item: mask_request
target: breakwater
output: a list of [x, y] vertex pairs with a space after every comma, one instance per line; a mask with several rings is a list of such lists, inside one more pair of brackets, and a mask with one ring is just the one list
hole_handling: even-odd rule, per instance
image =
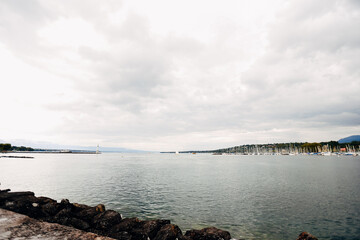
[[[35, 219], [53, 223], [57, 223], [100, 235], [123, 240], [149, 240], [147, 239], [161, 240], [230, 240], [231, 236], [229, 232], [214, 227], [210, 227], [199, 230], [190, 230], [183, 233], [179, 227], [173, 224], [168, 220], [159, 219], [143, 221], [137, 218], [122, 218], [121, 214], [112, 210], [106, 210], [104, 204], [99, 204], [93, 207], [82, 204], [74, 203], [70, 203], [68, 199], [63, 199], [59, 204], [56, 200], [46, 197], [36, 197], [33, 192], [12, 192], [9, 189], [5, 190], [0, 190], [0, 208], [23, 214]], [[317, 238], [303, 231], [299, 236], [297, 240], [317, 240]]]

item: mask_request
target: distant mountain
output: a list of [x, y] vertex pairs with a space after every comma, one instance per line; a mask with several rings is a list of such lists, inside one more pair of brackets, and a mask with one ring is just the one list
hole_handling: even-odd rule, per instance
[[342, 143], [350, 143], [354, 141], [360, 141], [360, 135], [354, 135], [344, 138], [341, 139], [337, 142]]

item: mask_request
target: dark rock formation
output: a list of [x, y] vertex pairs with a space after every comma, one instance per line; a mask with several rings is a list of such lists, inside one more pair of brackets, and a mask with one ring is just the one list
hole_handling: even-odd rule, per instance
[[151, 220], [149, 221], [142, 221], [137, 224], [136, 224], [134, 228], [130, 230], [130, 233], [135, 236], [136, 236], [137, 239], [142, 239], [146, 240], [149, 236], [150, 239], [152, 239], [156, 236], [157, 232], [161, 229], [161, 227], [167, 224], [171, 224], [169, 220]]
[[309, 233], [305, 232], [302, 232], [297, 239], [298, 240], [318, 240], [317, 238]]
[[141, 221], [137, 218], [125, 218], [119, 223], [112, 227], [111, 232], [129, 232], [137, 226]]
[[37, 220], [24, 215], [3, 209], [0, 208], [0, 239], [5, 240], [33, 239], [50, 240], [62, 240], [66, 239], [87, 240], [112, 240], [114, 239], [86, 232], [70, 227], [54, 223], [50, 223]]
[[163, 226], [162, 226], [160, 230], [157, 233], [154, 239], [155, 240], [166, 240], [187, 239], [186, 237], [182, 236], [182, 233], [180, 228], [176, 225], [171, 224], [167, 224]]
[[79, 218], [84, 220], [90, 223], [90, 221], [91, 223], [96, 215], [103, 213], [100, 210], [95, 207], [86, 207], [88, 208], [81, 209], [77, 208], [74, 212], [74, 215]]
[[[35, 197], [34, 192], [11, 192], [7, 190], [5, 191], [0, 191], [0, 208], [23, 214], [39, 220], [70, 226], [78, 229], [117, 239], [126, 240], [207, 240], [230, 240], [231, 237], [229, 232], [213, 227], [205, 228], [201, 230], [189, 230], [183, 235], [181, 230], [178, 226], [174, 225], [168, 220], [153, 220], [143, 221], [136, 218], [128, 218], [122, 219], [121, 215], [117, 212], [112, 210], [105, 210], [105, 206], [101, 204], [92, 207], [82, 204], [72, 203], [68, 200], [64, 199], [59, 203], [55, 200], [45, 197]], [[298, 240], [318, 240], [313, 236], [305, 232], [299, 235]]]
[[42, 205], [41, 206], [41, 210], [45, 216], [54, 216], [59, 212], [60, 206], [55, 202], [48, 202]]
[[208, 227], [210, 228], [205, 228], [201, 230], [191, 230], [186, 232], [185, 235], [186, 236], [190, 237], [190, 239], [197, 240], [217, 240], [221, 239], [226, 240], [230, 240], [231, 238], [230, 233], [226, 231], [221, 230], [214, 227]]
[[102, 204], [92, 207], [82, 204], [72, 203], [68, 200], [64, 199], [59, 203], [51, 198], [43, 197], [35, 197], [34, 192], [18, 192], [0, 191], [0, 208], [6, 209], [29, 216], [33, 218], [45, 221], [64, 225], [105, 236], [109, 236], [114, 238], [126, 240], [146, 240], [155, 238], [158, 240], [175, 240], [175, 238], [182, 239], [182, 232], [178, 226], [170, 224], [170, 220], [156, 220], [142, 221], [137, 218], [122, 219], [121, 215], [117, 212], [112, 210], [105, 210], [105, 206]]
[[0, 193], [5, 192], [10, 192], [12, 190], [8, 189], [3, 189], [5, 190], [0, 190]]
[[119, 213], [112, 210], [107, 210], [97, 215], [96, 215], [93, 220], [93, 224], [95, 229], [99, 229], [105, 231], [107, 231], [115, 225], [121, 222], [121, 216]]

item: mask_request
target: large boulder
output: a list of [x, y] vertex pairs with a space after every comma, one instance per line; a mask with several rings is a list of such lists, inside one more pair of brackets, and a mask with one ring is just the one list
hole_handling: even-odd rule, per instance
[[72, 226], [72, 227], [86, 231], [90, 229], [90, 225], [86, 222], [80, 219], [76, 218], [72, 217], [74, 218], [69, 218], [67, 221], [67, 225]]
[[118, 212], [111, 210], [107, 210], [95, 216], [93, 220], [94, 228], [98, 229], [99, 230], [108, 230], [121, 221], [121, 216]]
[[135, 226], [134, 228], [130, 230], [130, 234], [131, 234], [133, 238], [131, 239], [142, 240], [147, 240], [148, 238], [153, 239], [157, 234], [161, 227], [167, 224], [171, 224], [169, 220], [151, 220], [147, 221], [142, 221]]
[[83, 204], [74, 203], [72, 204], [73, 206], [73, 210], [76, 214], [77, 213], [81, 211], [91, 208], [90, 206]]
[[132, 229], [133, 229], [141, 222], [138, 218], [134, 217], [135, 218], [128, 218], [122, 219], [119, 223], [112, 227], [113, 228], [109, 231], [112, 232], [116, 233], [119, 232], [128, 232]]
[[298, 240], [318, 240], [316, 237], [307, 232], [302, 232], [297, 239]]
[[68, 210], [73, 211], [74, 208], [73, 203], [72, 205], [68, 199], [62, 199], [59, 205], [61, 209], [70, 209]]
[[176, 225], [172, 224], [163, 225], [156, 235], [154, 239], [155, 240], [173, 240], [180, 239], [183, 237], [181, 229]]
[[30, 196], [34, 196], [34, 192], [31, 192], [28, 191], [24, 192], [1, 192], [0, 195], [0, 204], [2, 200], [11, 200], [15, 199], [19, 197]]
[[105, 210], [105, 206], [102, 204], [97, 204], [99, 205], [95, 206], [96, 211], [100, 212], [104, 212]]
[[54, 217], [54, 222], [61, 223], [59, 224], [65, 225], [69, 225], [69, 220], [74, 217], [73, 216], [72, 212], [70, 208], [64, 208], [58, 212]]
[[1, 190], [0, 188], [0, 193], [4, 193], [12, 191], [10, 190], [12, 189], [7, 189]]
[[35, 197], [33, 192], [4, 192], [0, 193], [0, 207], [6, 209], [19, 213], [25, 214], [31, 217], [36, 218], [42, 217], [43, 215], [41, 211], [40, 205], [41, 201], [37, 198]]
[[61, 209], [61, 207], [55, 202], [48, 202], [42, 205], [41, 206], [41, 210], [45, 216], [46, 217], [50, 219], [51, 218], [57, 214]]
[[42, 197], [37, 197], [38, 200], [40, 204], [46, 204], [50, 202], [51, 203], [57, 203], [57, 201], [53, 199], [46, 197], [44, 197], [40, 196]]
[[189, 237], [194, 240], [217, 240], [221, 239], [226, 240], [230, 240], [231, 238], [231, 236], [229, 232], [213, 227], [208, 227], [210, 228], [206, 228], [199, 230], [190, 230], [185, 233], [185, 236]]
[[74, 212], [74, 215], [78, 218], [83, 220], [89, 223], [93, 223], [94, 217], [97, 215], [102, 213], [102, 209], [95, 207], [91, 207], [78, 211], [80, 212]]

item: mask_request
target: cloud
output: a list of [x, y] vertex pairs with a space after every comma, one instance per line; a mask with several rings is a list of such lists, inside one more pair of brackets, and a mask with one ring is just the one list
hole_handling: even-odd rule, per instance
[[[20, 86], [9, 90], [6, 96], [1, 96], [0, 100], [11, 99], [17, 108], [26, 109], [32, 114], [30, 123], [17, 117], [16, 124], [26, 126], [19, 130], [7, 120], [8, 128], [2, 130], [3, 134], [21, 139], [25, 136], [40, 141], [49, 141], [48, 136], [55, 142], [77, 145], [88, 145], [95, 144], [152, 150], [192, 149], [199, 148], [204, 149], [264, 141], [307, 140], [325, 140], [333, 133], [336, 139], [359, 130], [360, 88], [359, 52], [360, 32], [355, 30], [360, 21], [360, 9], [356, 1], [333, 0], [329, 1], [257, 1], [231, 1], [226, 4], [204, 1], [196, 4], [186, 1], [173, 5], [160, 0], [150, 4], [144, 1], [108, 1], [102, 4], [92, 3], [85, 4], [81, 1], [41, 1], [26, 2], [10, 1], [0, 3], [0, 50], [8, 55], [0, 59], [7, 68], [0, 77], [7, 80], [6, 86]], [[27, 100], [17, 101], [14, 95], [23, 85], [22, 97]], [[10, 70], [19, 68], [23, 73]], [[40, 125], [44, 130], [36, 132]], [[163, 10], [159, 11], [159, 3]]]
[[345, 1], [332, 1], [328, 4], [318, 3], [314, 7], [312, 2], [294, 2], [279, 14], [280, 17], [270, 32], [268, 49], [266, 54], [247, 71], [242, 76], [243, 81], [252, 93], [250, 97], [254, 104], [262, 105], [260, 115], [274, 119], [293, 119], [293, 121], [302, 121], [310, 127], [315, 121], [308, 120], [322, 116], [321, 120], [331, 124], [336, 116], [341, 116], [342, 121], [335, 121], [340, 125], [345, 126], [354, 124], [358, 126], [358, 122], [354, 120], [359, 116], [360, 98], [356, 93], [360, 86], [358, 79], [360, 71], [353, 66], [360, 64], [356, 55], [359, 51], [360, 36], [354, 28], [359, 21], [359, 9], [349, 8]]

